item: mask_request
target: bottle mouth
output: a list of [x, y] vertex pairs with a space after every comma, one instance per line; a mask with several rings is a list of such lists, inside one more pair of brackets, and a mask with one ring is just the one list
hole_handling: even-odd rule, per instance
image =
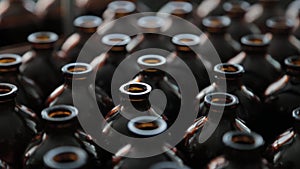
[[152, 168], [149, 169], [190, 169], [189, 167], [185, 166], [184, 166], [181, 164], [179, 164], [175, 162], [162, 162], [158, 163], [150, 167]]
[[109, 46], [126, 46], [131, 40], [130, 36], [123, 34], [107, 34], [109, 35], [105, 35], [102, 39], [102, 43]]
[[250, 6], [250, 4], [248, 2], [244, 1], [231, 1], [233, 2], [228, 2], [224, 3], [223, 8], [230, 16], [239, 16], [243, 17], [244, 14], [249, 10]]
[[270, 42], [270, 37], [269, 39], [266, 35], [260, 34], [256, 34], [254, 35], [247, 35], [241, 38], [241, 41], [242, 45], [250, 47], [264, 47], [268, 46]]
[[294, 110], [293, 111], [293, 117], [296, 121], [300, 121], [300, 107], [299, 107]]
[[7, 83], [0, 83], [0, 101], [5, 101], [14, 99], [16, 97], [18, 89], [15, 85]]
[[136, 10], [136, 6], [133, 2], [127, 1], [115, 1], [110, 3], [109, 2], [108, 9], [110, 10], [114, 12], [114, 13], [121, 14], [127, 14], [132, 13]]
[[177, 34], [179, 35], [175, 35], [172, 39], [172, 43], [179, 46], [195, 46], [200, 44], [200, 37], [196, 35], [192, 34]]
[[41, 114], [43, 119], [48, 121], [57, 122], [62, 122], [72, 120], [78, 115], [78, 111], [75, 107], [66, 105], [58, 105], [56, 106], [50, 107], [43, 110]]
[[17, 69], [21, 64], [22, 63], [22, 59], [21, 56], [14, 54], [0, 54], [0, 71], [10, 71], [13, 67], [13, 69]]
[[223, 137], [223, 141], [226, 146], [237, 150], [255, 150], [263, 146], [264, 144], [264, 142], [263, 137], [253, 132], [249, 133], [237, 131], [233, 131], [231, 132], [227, 132]]
[[128, 82], [130, 83], [123, 84], [119, 89], [121, 93], [126, 95], [133, 96], [139, 96], [146, 95], [150, 94], [150, 93], [152, 89], [153, 88], [149, 85], [145, 83], [139, 82]]
[[163, 27], [164, 23], [164, 19], [160, 17], [156, 16], [146, 16], [139, 18], [137, 22], [137, 25], [141, 28], [146, 30], [147, 31], [152, 32], [156, 32], [161, 31], [159, 30]]
[[87, 154], [83, 149], [75, 147], [69, 146], [63, 146], [61, 147], [55, 148], [49, 151], [44, 155], [43, 159], [44, 163], [47, 167], [59, 169], [76, 169], [81, 167], [85, 165], [87, 162], [88, 155]]
[[143, 55], [145, 56], [140, 56], [137, 60], [138, 65], [143, 69], [157, 69], [165, 65], [167, 61], [165, 60], [167, 59], [160, 55]]
[[102, 19], [96, 16], [88, 15], [84, 15], [86, 16], [81, 16], [76, 18], [73, 22], [73, 24], [75, 27], [84, 28], [96, 28], [100, 26], [102, 22]]
[[290, 29], [291, 30], [292, 30], [295, 24], [294, 24], [293, 20], [290, 19], [286, 17], [273, 17], [271, 18], [266, 21], [266, 25], [272, 33], [288, 33]]
[[28, 36], [28, 41], [31, 43], [39, 43], [37, 44], [44, 43], [55, 43], [58, 39], [58, 35], [52, 32], [35, 32], [37, 33], [33, 33]]
[[192, 4], [188, 2], [187, 2], [174, 1], [170, 2], [166, 5], [170, 8], [171, 14], [176, 15], [183, 15], [188, 14], [192, 12], [193, 8]]
[[154, 136], [159, 134], [165, 131], [167, 127], [167, 123], [162, 119], [158, 117], [154, 116], [139, 116], [141, 117], [137, 117], [130, 120], [127, 126], [128, 126], [128, 129], [133, 133], [142, 136]]
[[224, 78], [228, 80], [230, 80], [230, 78], [237, 78], [242, 76], [244, 72], [244, 68], [241, 65], [237, 64], [223, 63], [219, 63], [221, 64], [217, 64], [214, 68], [214, 72], [216, 73], [217, 78]]
[[205, 105], [217, 107], [225, 107], [225, 109], [231, 107], [236, 107], [239, 103], [238, 98], [236, 96], [226, 93], [219, 92], [217, 93], [212, 93], [208, 94], [204, 97], [204, 101]]
[[77, 79], [84, 79], [88, 77], [92, 72], [92, 66], [90, 64], [84, 63], [71, 63], [62, 67], [62, 71], [64, 75], [68, 78], [72, 78], [76, 80]]
[[287, 70], [287, 73], [292, 74], [299, 74], [300, 72], [300, 56], [292, 56], [287, 58], [286, 58], [284, 62]]
[[231, 22], [230, 18], [226, 16], [211, 16], [204, 18], [202, 22], [203, 25], [208, 32], [213, 33], [218, 32], [222, 32], [230, 26]]

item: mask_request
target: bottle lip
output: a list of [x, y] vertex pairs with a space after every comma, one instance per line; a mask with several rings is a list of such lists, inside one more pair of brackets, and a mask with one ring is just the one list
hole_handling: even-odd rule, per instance
[[183, 46], [195, 46], [200, 44], [200, 40], [201, 41], [199, 36], [192, 34], [179, 34], [175, 35], [172, 39], [172, 43], [176, 45]]
[[91, 65], [86, 63], [81, 63], [75, 62], [77, 63], [70, 63], [62, 67], [62, 69], [61, 69], [63, 73], [66, 77], [75, 79], [79, 78], [86, 78], [88, 75], [92, 73], [92, 69], [93, 70]]
[[295, 109], [294, 109], [292, 113], [293, 114], [293, 118], [298, 121], [300, 121], [300, 107], [299, 107]]
[[[88, 155], [87, 154], [83, 149], [77, 147], [69, 146], [62, 146], [53, 149], [47, 152], [43, 157], [44, 164], [48, 167], [52, 168], [61, 169], [66, 169], [66, 168], [70, 169], [74, 169], [79, 168], [85, 165], [87, 162]], [[67, 154], [72, 154], [73, 159], [68, 159], [72, 162], [60, 162], [55, 159], [61, 157], [59, 156], [63, 156], [62, 158], [66, 158], [64, 157]], [[73, 161], [70, 160], [75, 160]]]
[[243, 15], [242, 16], [248, 11], [250, 7], [250, 3], [249, 3], [245, 1], [233, 1], [231, 2], [225, 2], [223, 5], [223, 9], [231, 16], [239, 16]]
[[73, 24], [75, 27], [84, 28], [95, 28], [99, 27], [102, 23], [102, 19], [99, 17], [91, 15], [83, 15], [85, 16], [80, 16], [76, 18], [73, 22]]
[[7, 53], [5, 54], [0, 54], [0, 69], [3, 68], [14, 68], [18, 67], [22, 64], [22, 60], [21, 56], [16, 54]]
[[190, 169], [190, 168], [181, 164], [179, 164], [175, 162], [162, 162], [155, 164], [153, 166], [152, 165], [150, 169]]
[[205, 18], [204, 18], [202, 22], [202, 24], [208, 32], [213, 33], [223, 32], [229, 27], [231, 23], [231, 19], [229, 17], [225, 16], [209, 16]]
[[229, 107], [235, 106], [239, 104], [239, 101], [237, 97], [231, 94], [222, 92], [214, 92], [216, 93], [211, 93], [207, 94], [204, 98], [204, 103], [207, 105], [217, 107], [225, 107], [225, 109]]
[[73, 106], [67, 105], [58, 105], [50, 107], [43, 109], [41, 113], [43, 119], [49, 121], [55, 122], [59, 122], [68, 121], [74, 119], [78, 114], [78, 109]]
[[30, 34], [27, 39], [31, 43], [40, 44], [43, 43], [41, 44], [48, 43], [53, 43], [57, 41], [58, 39], [58, 35], [56, 33], [50, 32], [37, 32]]
[[269, 45], [270, 43], [270, 37], [269, 39], [266, 35], [260, 34], [251, 34], [253, 35], [248, 35], [244, 36], [241, 38], [241, 42], [243, 46], [256, 47], [265, 47]]
[[290, 32], [293, 28], [295, 24], [292, 19], [291, 19], [287, 17], [271, 17], [273, 18], [269, 18], [266, 22], [266, 25], [269, 30], [273, 33], [285, 33], [285, 34]]
[[193, 9], [193, 7], [191, 3], [189, 2], [173, 1], [172, 1], [167, 4], [171, 11], [171, 13], [176, 15], [177, 14], [179, 15], [191, 13]]
[[139, 18], [137, 22], [137, 25], [142, 28], [147, 29], [154, 29], [156, 30], [162, 28], [164, 24], [164, 19], [162, 17], [156, 16], [145, 16], [140, 18]]
[[102, 39], [102, 43], [109, 46], [126, 46], [131, 40], [130, 36], [129, 36], [125, 34], [121, 34], [117, 33], [115, 34], [111, 34], [105, 35]]
[[[150, 93], [152, 89], [153, 88], [149, 85], [145, 83], [141, 82], [129, 82], [124, 84], [123, 84], [119, 89], [121, 93], [126, 95], [133, 96], [138, 96], [143, 95], [150, 94]], [[137, 89], [137, 91], [136, 92], [130, 91], [128, 90], [131, 88]]]
[[[218, 77], [218, 78], [222, 78], [222, 77], [226, 79], [229, 78], [236, 78], [241, 77], [244, 73], [245, 72], [243, 66], [242, 66], [238, 64], [222, 63], [218, 64], [214, 66], [214, 71]], [[220, 77], [217, 75], [221, 75]]]
[[255, 150], [263, 146], [264, 144], [264, 142], [263, 137], [253, 132], [249, 133], [238, 131], [232, 131], [224, 134], [223, 138], [223, 142], [225, 145], [226, 146], [236, 150]]
[[139, 57], [137, 60], [138, 65], [142, 68], [144, 69], [151, 68], [158, 68], [166, 64], [166, 58], [162, 57], [164, 56], [152, 54], [147, 54], [149, 55], [144, 55]]
[[300, 56], [293, 56], [286, 58], [284, 61], [286, 67], [288, 71], [293, 71], [291, 72], [296, 71], [300, 71]]
[[[162, 118], [154, 116], [139, 116], [141, 117], [137, 117], [130, 120], [127, 125], [128, 129], [133, 133], [142, 136], [154, 136], [159, 134], [165, 131], [167, 127], [167, 124]], [[141, 127], [146, 127], [143, 129], [140, 128], [136, 125], [144, 125], [142, 124], [146, 125]], [[151, 129], [148, 128], [150, 127]]]
[[121, 14], [131, 13], [135, 11], [136, 10], [136, 6], [133, 2], [127, 1], [115, 1], [108, 4], [108, 9], [115, 12], [116, 13], [123, 13]]
[[17, 86], [14, 85], [9, 83], [0, 83], [0, 101], [12, 100], [13, 99], [17, 96], [18, 89]]

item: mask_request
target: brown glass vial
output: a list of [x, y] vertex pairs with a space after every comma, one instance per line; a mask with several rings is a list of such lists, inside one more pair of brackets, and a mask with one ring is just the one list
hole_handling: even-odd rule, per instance
[[293, 56], [295, 57], [290, 57], [285, 60], [285, 69], [286, 67], [285, 74], [279, 80], [273, 83], [269, 86], [265, 92], [265, 106], [267, 110], [272, 117], [273, 125], [272, 123], [268, 124], [274, 129], [269, 132], [276, 136], [291, 127], [293, 120], [290, 114], [293, 110], [299, 106], [300, 97], [299, 93], [300, 77], [300, 56]]
[[29, 34], [34, 32], [37, 31], [38, 19], [34, 14], [25, 7], [26, 2], [23, 0], [5, 0], [0, 2], [0, 14], [1, 18], [0, 25], [0, 34], [1, 38], [0, 43], [1, 46], [7, 45], [11, 45], [17, 43], [26, 42], [26, 39]]
[[[198, 54], [199, 53], [197, 49], [200, 47], [200, 43], [201, 43], [200, 37], [194, 34], [177, 34], [172, 38], [172, 42], [175, 47], [174, 56], [178, 57], [185, 62], [185, 64], [189, 67], [193, 74], [197, 82], [198, 88], [200, 90], [204, 89], [206, 87], [210, 84], [208, 73], [210, 73], [212, 69], [212, 67], [208, 60], [206, 60], [203, 56]], [[172, 64], [172, 68], [176, 69], [176, 73], [181, 74], [180, 77], [185, 77], [185, 76], [182, 71], [179, 71], [183, 68], [181, 68], [182, 64], [175, 60], [174, 60], [168, 64]]]
[[[211, 17], [204, 18], [202, 22], [202, 24], [206, 33], [207, 38], [205, 43], [212, 43], [220, 58], [222, 63], [226, 62], [230, 59], [235, 56], [240, 52], [241, 48], [239, 43], [232, 39], [231, 35], [227, 33], [227, 31], [231, 23], [231, 21], [229, 17], [225, 16], [209, 16]], [[202, 49], [204, 57], [210, 61], [209, 59], [210, 48], [204, 47], [206, 48]], [[205, 46], [207, 45], [202, 45]], [[216, 64], [218, 63], [213, 63]]]
[[[181, 160], [176, 154], [167, 144], [163, 142], [153, 144], [150, 151], [154, 151], [162, 152], [161, 154], [155, 155], [148, 157], [140, 158], [136, 158], [124, 157], [124, 155], [129, 156], [137, 154], [146, 151], [145, 146], [136, 144], [128, 144], [119, 150], [113, 158], [114, 168], [124, 169], [131, 168], [137, 168], [150, 169], [150, 167], [159, 162], [164, 162], [168, 161], [175, 162], [179, 165], [183, 165]], [[139, 138], [149, 138], [160, 134], [166, 130], [167, 126], [166, 122], [162, 119], [154, 116], [142, 116], [131, 119], [127, 124], [127, 127], [134, 137]]]
[[16, 98], [16, 102], [29, 108], [35, 111], [36, 112], [40, 112], [42, 109], [44, 104], [43, 102], [43, 98], [41, 89], [30, 79], [26, 77], [21, 73], [20, 74], [19, 68], [22, 62], [22, 60], [21, 56], [14, 54], [1, 54], [0, 57], [0, 81], [6, 83], [10, 83], [16, 85], [18, 89], [18, 94]]
[[101, 41], [103, 45], [105, 45], [108, 49], [108, 50], [95, 58], [91, 63], [91, 65], [93, 65], [95, 70], [97, 71], [95, 85], [101, 88], [110, 96], [111, 96], [111, 87], [113, 86], [112, 81], [113, 76], [115, 71], [121, 62], [127, 57], [128, 53], [126, 46], [130, 43], [131, 39], [129, 35], [117, 33], [114, 34], [108, 34], [103, 37]]
[[[92, 107], [93, 97], [92, 93], [95, 93], [96, 97], [95, 98], [97, 103], [100, 110], [103, 114], [107, 114], [113, 107], [112, 101], [108, 95], [100, 88], [96, 88], [92, 84], [92, 75], [93, 71], [91, 65], [84, 63], [72, 63], [65, 65], [62, 69], [65, 81], [61, 86], [54, 90], [52, 94], [49, 97], [47, 101], [47, 106], [62, 105], [60, 104], [69, 105], [74, 105], [73, 98], [75, 96], [73, 93], [73, 87], [77, 87], [76, 90], [80, 90], [82, 95], [80, 97], [85, 98], [85, 102], [92, 105], [86, 105], [87, 108]], [[74, 82], [76, 86], [73, 86]]]
[[[204, 98], [208, 93], [221, 92], [226, 92], [233, 95], [237, 97], [239, 101], [239, 104], [237, 112], [237, 116], [241, 119], [253, 130], [260, 133], [264, 126], [264, 122], [260, 122], [260, 118], [262, 117], [262, 104], [258, 96], [257, 96], [246, 87], [243, 83], [241, 79], [245, 72], [243, 66], [236, 64], [224, 63], [220, 63], [222, 64], [217, 64], [214, 68], [214, 75], [215, 79], [213, 83], [209, 86], [201, 91], [196, 98], [199, 102], [199, 103], [203, 102]], [[226, 81], [226, 87], [225, 83]]]
[[166, 98], [166, 102], [167, 103], [163, 104], [163, 100], [158, 100], [154, 103], [155, 99], [151, 104], [152, 106], [157, 108], [162, 111], [164, 115], [168, 118], [168, 123], [173, 123], [176, 119], [178, 115], [180, 110], [181, 100], [181, 94], [177, 85], [177, 84], [172, 83], [169, 79], [168, 74], [163, 70], [161, 70], [162, 68], [167, 66], [167, 62], [165, 57], [158, 55], [148, 54], [150, 55], [146, 55], [140, 56], [137, 60], [137, 62], [140, 68], [140, 73], [135, 77], [134, 81], [141, 82], [148, 84], [152, 87], [152, 91], [153, 90], [157, 89], [163, 92], [163, 94]]
[[254, 24], [250, 23], [248, 23], [245, 19], [245, 15], [249, 9], [250, 8], [250, 4], [246, 1], [231, 1], [224, 3], [223, 7], [226, 12], [226, 14], [231, 20], [231, 24], [228, 29], [228, 33], [232, 36], [232, 38], [238, 42], [240, 42], [241, 38], [246, 35], [251, 34], [256, 34], [260, 33], [260, 30]]
[[[73, 25], [76, 29], [76, 31], [65, 40], [58, 51], [56, 53], [56, 61], [59, 68], [59, 69], [66, 64], [76, 62], [82, 49], [86, 43], [97, 30], [97, 28], [101, 25], [102, 21], [102, 19], [96, 16], [86, 15], [85, 16], [81, 16], [76, 18], [73, 23]], [[90, 63], [93, 58], [97, 56], [97, 53], [93, 53], [94, 49], [89, 49], [89, 45], [85, 49], [85, 50], [90, 52], [87, 54], [81, 54], [85, 56], [84, 57], [80, 57], [80, 62]]]
[[44, 168], [47, 169], [87, 169], [90, 167], [96, 167], [94, 166], [90, 166], [88, 165], [89, 161], [88, 155], [86, 151], [81, 148], [76, 147], [72, 146], [63, 146], [52, 149], [45, 154], [43, 158]]
[[300, 167], [300, 165], [299, 161], [296, 157], [300, 155], [299, 148], [299, 142], [300, 112], [300, 108], [296, 108], [292, 113], [293, 121], [293, 127], [289, 129], [280, 135], [278, 137], [273, 143], [272, 145], [268, 147], [266, 152], [267, 156], [269, 159], [269, 161], [273, 163], [275, 169], [295, 169]]
[[23, 55], [23, 62], [20, 68], [22, 73], [26, 76], [32, 79], [41, 89], [45, 98], [57, 87], [58, 87], [62, 80], [61, 76], [59, 72], [56, 68], [54, 64], [53, 57], [53, 52], [55, 43], [58, 39], [57, 34], [50, 32], [37, 32], [28, 36], [28, 41], [31, 43], [32, 49]]
[[255, 34], [257, 35], [249, 35], [242, 37], [241, 41], [243, 48], [243, 52], [231, 60], [230, 63], [236, 63], [241, 65], [244, 67], [245, 73], [242, 78], [242, 82], [252, 90], [256, 94], [262, 99], [264, 95], [264, 92], [268, 86], [279, 78], [281, 74], [281, 68], [280, 63], [273, 59], [271, 55], [266, 52], [270, 43], [270, 39], [265, 35], [261, 35]]
[[194, 168], [200, 168], [206, 166], [209, 161], [216, 157], [220, 155], [224, 152], [225, 148], [224, 144], [222, 142], [222, 138], [225, 133], [229, 131], [236, 131], [250, 132], [250, 129], [245, 126], [237, 117], [237, 108], [239, 104], [238, 98], [236, 96], [226, 93], [212, 93], [206, 95], [204, 99], [204, 103], [200, 105], [201, 109], [200, 113], [205, 115], [197, 119], [193, 125], [188, 129], [184, 138], [180, 146], [184, 147], [183, 152], [187, 152], [189, 156], [190, 160], [190, 165]]
[[73, 146], [77, 147], [82, 148], [87, 152], [90, 159], [92, 159], [92, 163], [101, 165], [100, 159], [97, 159], [98, 155], [95, 147], [89, 139], [83, 140], [80, 136], [82, 135], [80, 129], [78, 122], [77, 115], [78, 117], [78, 111], [75, 107], [66, 105], [60, 105], [47, 108], [42, 111], [42, 117], [45, 124], [44, 131], [36, 135], [27, 148], [24, 156], [23, 167], [28, 169], [37, 168], [43, 168], [43, 158], [46, 153], [50, 150], [62, 146]]
[[17, 105], [15, 100], [17, 95], [17, 90], [18, 90], [16, 86], [8, 83], [0, 83], [0, 112], [1, 110], [0, 119], [1, 123], [0, 138], [1, 136], [0, 143], [1, 143], [0, 158], [9, 165], [15, 168], [21, 168], [22, 156], [26, 148], [30, 141], [37, 132], [36, 127], [37, 124], [32, 120], [35, 116], [35, 114], [31, 112], [27, 109], [19, 105]]
[[259, 135], [253, 132], [249, 133], [240, 132], [236, 131], [232, 131], [226, 133], [223, 137], [223, 142], [226, 147], [225, 151], [223, 156], [218, 157], [213, 160], [208, 164], [207, 169], [243, 169], [247, 168], [256, 169], [271, 169], [271, 165], [267, 163], [267, 161], [262, 156], [262, 150], [264, 143], [263, 138]]
[[292, 30], [294, 27], [294, 23], [291, 19], [283, 17], [274, 17], [272, 18], [271, 18], [266, 21], [266, 25], [272, 35], [272, 39], [268, 48], [268, 53], [283, 66], [284, 66], [284, 61], [287, 57], [297, 55], [299, 54], [300, 48], [298, 44], [300, 43], [292, 34]]

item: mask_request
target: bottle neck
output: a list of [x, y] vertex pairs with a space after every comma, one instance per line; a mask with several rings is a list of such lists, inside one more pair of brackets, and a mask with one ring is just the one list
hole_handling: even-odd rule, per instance
[[125, 112], [134, 113], [137, 111], [145, 111], [149, 110], [151, 106], [149, 100], [145, 98], [139, 98], [133, 99], [135, 98], [129, 98], [121, 97], [121, 102], [122, 108]]
[[242, 85], [241, 79], [239, 78], [226, 79], [226, 89], [225, 86], [223, 84], [224, 82], [225, 81], [217, 78], [215, 81], [215, 83], [217, 87], [219, 90], [220, 91], [226, 91], [230, 93], [231, 92], [238, 90], [240, 90]]
[[246, 151], [230, 149], [225, 155], [226, 159], [230, 160], [228, 161], [234, 161], [232, 162], [243, 164], [243, 167], [246, 163], [247, 164], [255, 165], [257, 163], [261, 163], [261, 160], [262, 158], [259, 151], [257, 150], [250, 150]]
[[0, 112], [10, 112], [15, 110], [16, 103], [14, 99], [11, 100], [1, 101], [0, 102], [0, 110], [4, 110], [2, 111]]

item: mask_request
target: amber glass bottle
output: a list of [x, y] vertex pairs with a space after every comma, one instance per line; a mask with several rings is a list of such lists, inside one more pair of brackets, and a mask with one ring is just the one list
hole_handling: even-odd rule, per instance
[[40, 112], [42, 109], [44, 104], [43, 102], [43, 98], [41, 90], [32, 80], [24, 76], [20, 73], [19, 68], [22, 62], [22, 60], [21, 56], [13, 54], [1, 54], [0, 57], [0, 81], [6, 83], [10, 83], [16, 85], [18, 88], [18, 94], [16, 98], [17, 103], [24, 105], [29, 108], [34, 110], [36, 112]]
[[166, 60], [163, 56], [157, 55], [143, 55], [145, 56], [140, 56], [137, 60], [137, 62], [141, 70], [140, 72], [134, 80], [134, 81], [143, 82], [148, 84], [152, 87], [152, 91], [153, 90], [157, 89], [162, 91], [166, 97], [166, 105], [161, 105], [162, 101], [161, 100], [156, 103], [158, 104], [152, 104], [153, 107], [157, 107], [158, 109], [163, 111], [165, 116], [168, 118], [168, 123], [172, 123], [176, 120], [177, 116], [179, 113], [181, 101], [181, 95], [179, 90], [177, 84], [173, 84], [169, 79], [165, 72], [163, 70], [159, 70], [163, 67], [167, 66], [166, 64]]
[[292, 20], [287, 18], [281, 17], [273, 17], [275, 18], [271, 18], [266, 21], [266, 25], [272, 35], [272, 39], [268, 48], [268, 53], [283, 66], [284, 66], [284, 61], [286, 57], [297, 55], [299, 54], [300, 48], [298, 45], [300, 43], [292, 34], [292, 30], [294, 26], [294, 24]]
[[15, 100], [17, 93], [18, 88], [14, 85], [6, 83], [0, 83], [0, 112], [1, 110], [0, 119], [0, 127], [1, 125], [0, 135], [1, 139], [0, 140], [1, 145], [0, 156], [2, 160], [10, 165], [15, 168], [20, 168], [22, 161], [22, 156], [26, 148], [30, 141], [36, 133], [36, 123], [30, 119], [36, 115], [28, 110], [23, 108], [16, 104]]
[[[59, 68], [65, 65], [66, 64], [76, 62], [79, 55], [82, 49], [85, 44], [89, 39], [97, 30], [97, 28], [101, 25], [102, 21], [100, 17], [94, 16], [80, 16], [75, 19], [73, 23], [74, 27], [76, 28], [76, 32], [69, 36], [63, 43], [60, 48], [56, 53], [56, 61]], [[88, 54], [84, 54], [84, 57], [81, 57], [80, 60], [81, 62], [90, 63], [90, 62], [93, 58], [97, 56], [97, 53], [92, 52], [95, 50], [91, 49], [89, 50], [87, 46], [86, 48], [89, 52]]]
[[[200, 46], [201, 41], [199, 36], [192, 34], [177, 34], [179, 35], [175, 35], [172, 39], [172, 42], [175, 47], [175, 50], [174, 55], [182, 59], [191, 70], [197, 82], [198, 88], [200, 90], [204, 89], [206, 87], [210, 84], [209, 75], [207, 74], [211, 72], [212, 68], [211, 64], [203, 57], [197, 53], [195, 52], [199, 52], [197, 50]], [[176, 62], [176, 60], [169, 63], [176, 69], [177, 69], [176, 73], [181, 74], [181, 78], [185, 76], [181, 70], [181, 64]]]
[[83, 140], [80, 136], [79, 125], [77, 119], [78, 111], [75, 107], [64, 105], [59, 105], [44, 109], [41, 114], [45, 124], [44, 131], [36, 135], [27, 148], [26, 152], [24, 156], [24, 160], [23, 167], [28, 169], [37, 168], [41, 168], [43, 165], [43, 158], [46, 153], [50, 150], [57, 147], [64, 146], [73, 146], [85, 149], [88, 153], [89, 158], [91, 158], [93, 163], [100, 163], [99, 159], [97, 159], [98, 155], [93, 144], [92, 145], [90, 140]]
[[294, 127], [281, 134], [272, 145], [268, 147], [266, 153], [269, 159], [273, 164], [274, 162], [274, 168], [277, 169], [296, 169], [300, 167], [299, 161], [296, 157], [300, 155], [299, 146], [299, 142], [300, 122], [300, 108], [298, 108], [293, 111], [292, 115], [294, 119], [293, 126]]
[[[92, 84], [91, 76], [93, 72], [92, 68], [89, 64], [83, 63], [72, 63], [65, 65], [62, 69], [62, 71], [64, 75], [65, 80], [64, 84], [57, 88], [49, 97], [47, 101], [47, 105], [49, 106], [60, 105], [62, 104], [67, 105], [74, 105], [73, 100], [73, 90], [72, 90], [74, 81], [76, 83], [75, 85], [79, 87], [81, 92], [85, 95], [80, 97], [87, 99], [91, 100], [86, 102], [91, 104], [93, 99], [92, 94], [95, 91], [96, 96], [96, 100], [99, 108], [102, 113], [105, 114], [113, 108], [113, 104], [111, 99], [107, 96], [105, 92], [99, 88], [95, 89], [94, 88], [91, 84]], [[87, 105], [86, 104], [87, 108], [92, 107], [92, 105]]]
[[267, 163], [267, 162], [262, 156], [262, 150], [264, 143], [264, 141], [262, 137], [254, 132], [250, 133], [245, 133], [236, 131], [232, 132], [234, 131], [226, 133], [223, 137], [223, 142], [226, 147], [225, 152], [224, 150], [224, 155], [217, 158], [213, 160], [208, 164], [207, 169], [243, 169], [247, 168], [256, 169], [271, 169], [271, 165]]
[[[244, 73], [245, 73], [243, 67], [237, 64], [223, 63], [224, 64], [219, 64], [214, 67], [214, 73], [215, 81], [209, 86], [200, 92], [196, 97], [199, 103], [203, 102], [204, 98], [208, 93], [219, 92], [226, 92], [230, 94], [235, 95], [239, 100], [239, 104], [237, 112], [237, 116], [241, 119], [245, 121], [247, 125], [253, 130], [260, 133], [263, 128], [262, 127], [266, 123], [259, 121], [262, 116], [262, 104], [258, 96], [257, 96], [252, 92], [242, 83], [241, 79]], [[223, 85], [226, 81], [226, 86]]]
[[102, 39], [102, 44], [103, 44], [108, 48], [107, 52], [105, 52], [95, 58], [91, 63], [94, 67], [97, 71], [95, 85], [103, 89], [110, 97], [111, 93], [112, 79], [115, 71], [121, 62], [125, 59], [128, 54], [128, 52], [126, 46], [130, 43], [131, 39], [128, 35], [124, 34], [106, 34]]
[[248, 23], [245, 19], [245, 15], [249, 9], [250, 8], [250, 4], [248, 2], [244, 1], [232, 1], [224, 3], [223, 7], [226, 12], [227, 16], [229, 16], [231, 20], [231, 24], [229, 28], [228, 29], [228, 33], [231, 34], [232, 38], [238, 42], [240, 42], [241, 38], [246, 35], [251, 34], [255, 34], [260, 33], [260, 30], [254, 24], [250, 23]]
[[89, 161], [88, 155], [86, 151], [80, 148], [71, 146], [63, 146], [52, 149], [45, 154], [43, 158], [44, 168], [47, 169], [74, 169], [87, 169], [90, 167], [92, 168], [96, 166], [90, 166], [88, 165]]
[[[200, 114], [205, 114], [205, 116], [198, 118], [192, 126], [188, 130], [186, 134], [182, 143], [185, 148], [183, 152], [187, 151], [190, 157], [190, 165], [195, 168], [200, 168], [205, 166], [209, 161], [223, 153], [225, 148], [222, 142], [222, 138], [225, 133], [229, 131], [233, 131], [237, 130], [245, 132], [250, 132], [250, 129], [245, 126], [237, 117], [237, 108], [239, 103], [238, 98], [233, 95], [225, 93], [213, 93], [205, 95], [204, 102], [201, 106], [201, 110]], [[210, 131], [214, 128], [209, 129], [210, 125], [217, 125], [214, 131]], [[210, 137], [206, 140], [204, 140], [206, 135]]]
[[267, 110], [272, 117], [273, 124], [269, 126], [274, 129], [269, 132], [277, 135], [291, 127], [292, 121], [290, 114], [293, 110], [299, 106], [300, 95], [299, 91], [300, 79], [300, 58], [298, 55], [293, 57], [288, 57], [285, 61], [286, 72], [284, 76], [277, 81], [270, 85], [267, 89], [265, 93], [265, 103]]
[[7, 45], [17, 43], [26, 42], [26, 38], [29, 34], [34, 32], [37, 31], [38, 18], [30, 11], [24, 6], [25, 2], [22, 0], [3, 0], [0, 4], [0, 14], [1, 18], [0, 25], [0, 37], [1, 35], [0, 45]]
[[[160, 154], [144, 158], [131, 158], [119, 156], [119, 154], [128, 156], [136, 154], [140, 152], [146, 151], [145, 147], [141, 145], [128, 144], [122, 148], [115, 154], [118, 154], [112, 158], [115, 164], [115, 168], [125, 169], [132, 168], [137, 168], [150, 169], [151, 166], [159, 162], [168, 161], [172, 161], [178, 163], [178, 165], [182, 165], [182, 162], [180, 158], [176, 156], [174, 151], [167, 147], [167, 143], [161, 142], [163, 143], [158, 143], [154, 144], [151, 148], [155, 153], [155, 150], [159, 151], [167, 149]], [[134, 137], [139, 138], [149, 138], [160, 134], [166, 130], [167, 126], [166, 122], [162, 119], [154, 116], [141, 116], [132, 119], [127, 123], [127, 127], [129, 131]]]
[[[231, 35], [227, 33], [227, 31], [231, 23], [231, 21], [229, 17], [225, 16], [212, 16], [203, 19], [202, 23], [206, 32], [207, 38], [205, 43], [209, 43], [209, 40], [215, 48], [221, 60], [221, 62], [226, 62], [230, 59], [235, 56], [240, 52], [241, 48], [239, 43], [232, 39]], [[203, 51], [203, 55], [208, 59], [210, 58], [209, 56], [211, 52], [211, 49], [206, 47], [208, 45], [203, 45], [205, 48], [201, 50]], [[218, 63], [213, 63], [216, 64]]]
[[245, 73], [242, 78], [242, 82], [252, 90], [256, 94], [262, 99], [264, 95], [264, 92], [268, 86], [279, 78], [281, 73], [281, 68], [280, 63], [273, 59], [271, 55], [267, 54], [267, 50], [270, 42], [270, 39], [265, 35], [259, 35], [250, 35], [244, 36], [241, 40], [243, 47], [243, 52], [231, 60], [230, 63], [237, 63], [242, 65], [245, 69]]
[[42, 90], [44, 96], [46, 97], [60, 84], [62, 80], [58, 70], [55, 68], [52, 55], [54, 48], [54, 43], [58, 40], [58, 36], [54, 33], [50, 32], [38, 32], [32, 34], [28, 36], [28, 40], [32, 46], [32, 50], [26, 52], [23, 56], [23, 62], [20, 68], [22, 73], [26, 76], [32, 79]]

